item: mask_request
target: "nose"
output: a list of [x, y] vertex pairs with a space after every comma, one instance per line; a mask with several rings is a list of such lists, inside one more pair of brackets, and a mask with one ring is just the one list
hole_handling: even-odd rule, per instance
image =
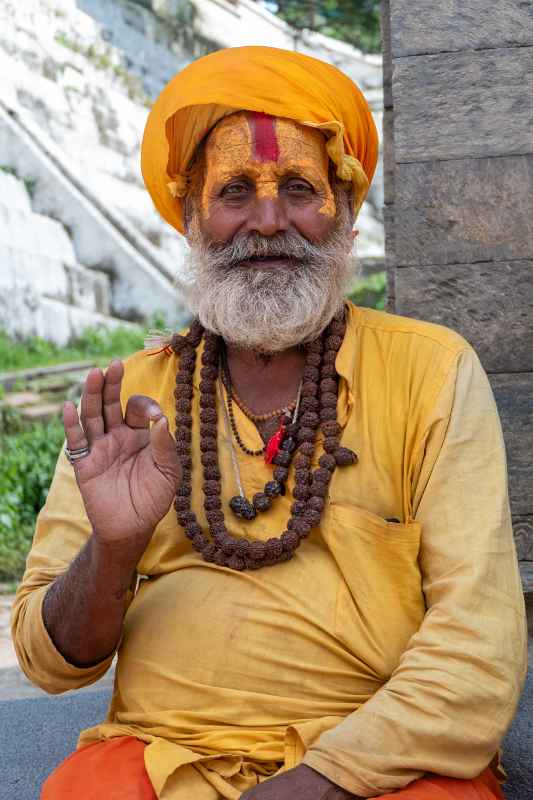
[[247, 227], [249, 232], [256, 232], [264, 236], [272, 236], [279, 232], [286, 231], [288, 227], [288, 222], [286, 213], [282, 203], [277, 195], [274, 197], [257, 197], [254, 202], [252, 212], [249, 218]]

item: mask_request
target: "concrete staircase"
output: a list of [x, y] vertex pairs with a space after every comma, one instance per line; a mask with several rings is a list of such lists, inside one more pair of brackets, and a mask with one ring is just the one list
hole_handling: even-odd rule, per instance
[[62, 346], [89, 326], [112, 327], [123, 322], [110, 316], [111, 290], [110, 279], [104, 272], [88, 268], [78, 263], [72, 242], [64, 226], [56, 220], [33, 211], [27, 183], [6, 171], [0, 170], [0, 326], [13, 336], [39, 335]]

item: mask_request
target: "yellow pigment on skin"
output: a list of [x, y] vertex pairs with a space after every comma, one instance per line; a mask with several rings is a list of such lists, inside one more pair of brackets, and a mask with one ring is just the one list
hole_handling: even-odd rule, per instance
[[329, 180], [329, 163], [324, 136], [315, 129], [303, 126], [285, 118], [276, 118], [275, 123], [279, 154], [278, 160], [265, 162], [256, 160], [253, 156], [254, 149], [253, 134], [249, 116], [245, 111], [226, 117], [216, 126], [208, 140], [206, 148], [206, 175], [202, 193], [202, 210], [205, 218], [209, 218], [210, 204], [218, 198], [223, 187], [236, 178], [245, 177], [254, 182], [257, 198], [278, 198], [280, 183], [287, 176], [299, 177], [309, 182], [323, 202], [318, 212], [334, 218], [336, 211], [336, 206]]

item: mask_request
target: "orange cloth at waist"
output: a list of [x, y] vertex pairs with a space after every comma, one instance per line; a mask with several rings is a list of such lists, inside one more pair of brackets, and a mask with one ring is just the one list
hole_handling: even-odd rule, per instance
[[[132, 737], [119, 737], [90, 745], [74, 752], [53, 772], [44, 785], [40, 800], [64, 800], [75, 797], [79, 800], [96, 800], [102, 797], [112, 797], [116, 800], [156, 800], [157, 796], [151, 784], [144, 766], [144, 743]], [[243, 793], [265, 777], [256, 775], [244, 765], [239, 769], [224, 769], [224, 758], [219, 758], [211, 770], [207, 764], [184, 764], [169, 781], [159, 796], [163, 800], [222, 800], [237, 800]], [[382, 795], [380, 800], [505, 800], [498, 782], [491, 769], [487, 768], [476, 779], [464, 780], [429, 775], [415, 781], [403, 789], [390, 794]]]

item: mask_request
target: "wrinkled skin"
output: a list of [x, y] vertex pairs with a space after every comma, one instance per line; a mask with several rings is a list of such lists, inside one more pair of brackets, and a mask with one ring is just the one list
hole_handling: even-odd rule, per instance
[[268, 780], [241, 795], [241, 800], [362, 800], [358, 795], [354, 795], [333, 783], [325, 777], [306, 765], [302, 764]]

